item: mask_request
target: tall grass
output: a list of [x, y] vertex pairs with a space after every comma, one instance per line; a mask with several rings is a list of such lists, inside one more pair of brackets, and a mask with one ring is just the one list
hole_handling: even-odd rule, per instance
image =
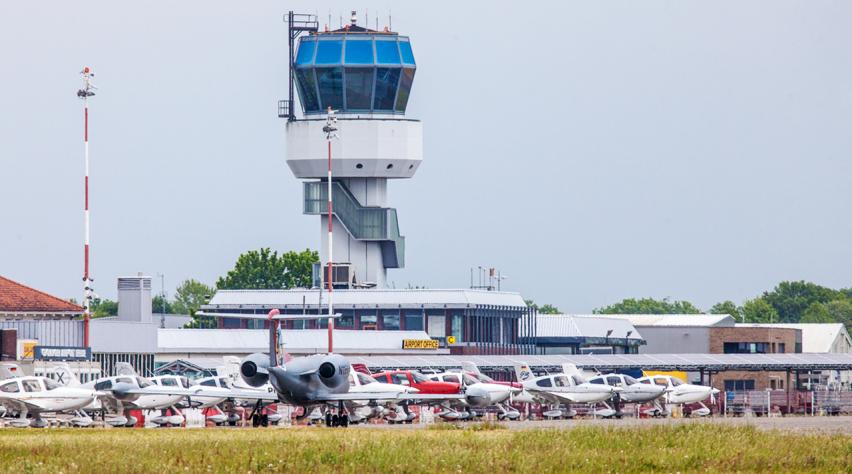
[[101, 429], [0, 430], [0, 472], [128, 472], [377, 472], [563, 472], [577, 470], [596, 472], [790, 471], [847, 472], [852, 464], [852, 436], [809, 435], [764, 431], [748, 427], [728, 427], [705, 423], [684, 425], [624, 428], [579, 427], [571, 430], [486, 430], [337, 429], [317, 428], [263, 429], [145, 430]]

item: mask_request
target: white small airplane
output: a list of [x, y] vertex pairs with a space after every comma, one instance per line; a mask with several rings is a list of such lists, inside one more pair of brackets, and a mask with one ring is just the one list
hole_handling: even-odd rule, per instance
[[[390, 421], [397, 422], [411, 421], [415, 415], [407, 411], [405, 407], [393, 402], [385, 402], [381, 404], [373, 403], [366, 399], [347, 403], [350, 424], [356, 424], [380, 416], [386, 416]], [[349, 378], [350, 393], [384, 393], [388, 394], [409, 393], [418, 393], [417, 389], [409, 386], [380, 382], [351, 366]]]
[[[116, 371], [119, 375], [101, 378], [82, 385], [81, 387], [98, 391], [101, 395], [90, 404], [83, 408], [87, 411], [99, 411], [108, 408], [117, 415], [105, 421], [111, 426], [134, 426], [137, 421], [135, 417], [126, 415], [127, 409], [154, 410], [161, 410], [173, 407], [189, 394], [186, 389], [176, 387], [176, 393], [164, 394], [159, 391], [160, 387], [148, 380], [137, 375], [131, 365], [124, 363], [116, 363]], [[72, 379], [71, 384], [78, 384], [77, 379]], [[177, 421], [176, 417], [171, 421]]]
[[619, 418], [622, 416], [621, 407], [623, 402], [640, 404], [651, 402], [663, 396], [667, 390], [666, 387], [654, 384], [648, 384], [640, 383], [637, 379], [625, 374], [611, 373], [613, 374], [602, 374], [591, 377], [588, 382], [592, 384], [606, 385], [612, 387], [620, 388], [621, 390], [613, 394], [612, 399], [613, 408], [608, 405], [607, 402], [602, 402], [607, 405], [606, 409], [598, 410], [595, 414], [605, 417], [615, 417]]
[[[667, 405], [679, 405], [695, 403], [700, 404], [702, 408], [692, 411], [691, 414], [697, 416], [705, 416], [710, 415], [711, 411], [704, 403], [709, 397], [712, 401], [719, 392], [719, 390], [712, 387], [686, 383], [676, 377], [669, 375], [655, 375], [651, 376], [645, 376], [638, 379], [639, 384], [662, 386], [665, 390], [665, 395], [663, 398]], [[667, 414], [670, 412], [667, 406], [663, 412]], [[656, 409], [663, 409], [657, 405]]]
[[[520, 365], [515, 367], [517, 379], [523, 384], [524, 389], [542, 402], [557, 405], [561, 404], [584, 403], [594, 404], [608, 400], [622, 389], [605, 385], [588, 383], [583, 377], [575, 365], [565, 363], [563, 367], [563, 373], [535, 377], [528, 365]], [[544, 416], [548, 418], [572, 417], [577, 413], [570, 409], [566, 411], [556, 408], [544, 412]]]
[[[427, 377], [432, 380], [446, 382], [458, 383], [467, 396], [465, 399], [456, 401], [450, 405], [459, 405], [465, 408], [484, 408], [495, 405], [500, 410], [499, 419], [516, 419], [521, 416], [518, 411], [510, 407], [505, 407], [504, 403], [510, 401], [513, 396], [522, 392], [521, 388], [515, 387], [510, 384], [499, 384], [490, 379], [484, 381], [479, 377], [486, 377], [481, 374], [477, 376], [466, 371], [460, 372], [447, 372], [439, 374], [432, 374]], [[446, 419], [464, 419], [463, 414], [453, 412], [458, 410], [450, 410], [439, 415]]]
[[[98, 393], [93, 389], [63, 386], [46, 377], [20, 376], [21, 372], [19, 367], [14, 364], [8, 364], [3, 367], [3, 375], [13, 377], [0, 381], [0, 405], [4, 406], [6, 414], [15, 413], [19, 416], [9, 423], [16, 427], [47, 427], [49, 423], [42, 418], [42, 413], [55, 412], [70, 412], [76, 415], [70, 422], [75, 426], [89, 426], [94, 421], [86, 415], [81, 416], [76, 412], [97, 399]], [[27, 415], [32, 415], [33, 419], [28, 419]]]

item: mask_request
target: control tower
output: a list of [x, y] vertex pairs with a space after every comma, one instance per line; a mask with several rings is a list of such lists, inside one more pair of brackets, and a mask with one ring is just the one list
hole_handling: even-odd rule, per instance
[[[290, 53], [290, 99], [279, 103], [279, 116], [286, 117], [286, 161], [294, 176], [304, 181], [304, 214], [320, 216], [320, 259], [323, 270], [327, 268], [327, 183], [328, 147], [323, 128], [329, 106], [337, 112], [338, 139], [332, 140], [333, 256], [333, 286], [340, 288], [386, 287], [386, 269], [404, 267], [404, 237], [400, 235], [396, 209], [388, 207], [387, 184], [389, 179], [404, 179], [413, 177], [422, 160], [422, 125], [420, 121], [408, 118], [405, 114], [416, 70], [416, 66], [409, 38], [388, 30], [380, 31], [358, 26], [354, 11], [349, 24], [340, 29], [320, 31], [315, 16], [290, 13], [284, 17], [289, 27]], [[293, 91], [294, 83], [298, 92], [301, 116], [297, 117]], [[326, 275], [327, 271], [315, 271], [315, 280]]]

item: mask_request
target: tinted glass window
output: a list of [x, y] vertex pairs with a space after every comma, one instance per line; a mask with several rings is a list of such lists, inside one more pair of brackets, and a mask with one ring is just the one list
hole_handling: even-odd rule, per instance
[[165, 386], [178, 386], [177, 381], [173, 379], [168, 378], [166, 379], [161, 379], [160, 381], [160, 385]]
[[54, 390], [60, 387], [62, 385], [60, 385], [54, 381], [49, 379], [44, 379], [44, 383], [46, 390]]
[[313, 60], [313, 57], [316, 46], [316, 41], [301, 41], [295, 60], [295, 65], [304, 65], [311, 64]]
[[346, 96], [348, 109], [358, 109], [369, 110], [371, 107], [371, 103], [373, 88], [374, 68], [346, 68]]
[[597, 377], [599, 378], [594, 378], [590, 380], [590, 383], [595, 384], [604, 385], [605, 383], [604, 379], [601, 377]]
[[8, 383], [1, 385], [0, 386], [0, 391], [7, 393], [17, 393], [20, 391], [17, 382], [8, 382]]
[[342, 68], [317, 68], [316, 72], [322, 108], [332, 107], [334, 109], [339, 109], [343, 107], [343, 99]]
[[132, 384], [133, 382], [134, 381], [130, 378], [126, 377], [120, 377], [116, 379], [116, 383], [125, 383]]
[[206, 380], [201, 381], [199, 385], [204, 386], [211, 387], [215, 387], [216, 385], [215, 380], [211, 379], [206, 379]]
[[399, 47], [403, 63], [408, 64], [414, 65], [415, 62], [411, 47], [410, 42], [404, 41], [399, 41]]
[[406, 374], [404, 373], [397, 373], [392, 375], [392, 380], [394, 384], [406, 385], [410, 384], [409, 380]]
[[619, 377], [615, 376], [608, 376], [607, 379], [607, 384], [611, 386], [618, 386], [622, 384], [621, 380]]
[[95, 389], [98, 390], [109, 390], [112, 386], [112, 382], [109, 380], [105, 380], [107, 381], [97, 382], [95, 385]]
[[341, 62], [342, 48], [342, 40], [329, 40], [327, 41], [319, 41], [318, 43], [315, 64], [319, 65], [324, 64], [338, 64]]
[[405, 317], [405, 329], [407, 330], [422, 331], [424, 328], [423, 321], [423, 317], [422, 313], [418, 312], [406, 312]]
[[229, 384], [225, 378], [220, 378], [218, 379], [219, 385], [220, 387], [224, 387], [227, 388]]
[[373, 376], [373, 379], [377, 381], [382, 383], [386, 383], [388, 382], [387, 378], [387, 374], [381, 374]]
[[668, 382], [666, 378], [657, 377], [659, 378], [655, 378], [654, 381], [656, 385], [664, 386], [668, 386]]
[[412, 372], [411, 375], [415, 382], [418, 383], [422, 383], [428, 381], [427, 377], [424, 375], [418, 372]]
[[377, 68], [376, 83], [374, 102], [374, 109], [389, 110], [393, 109], [400, 73], [400, 69], [381, 68]]
[[407, 103], [409, 98], [414, 76], [415, 70], [407, 68], [402, 70], [402, 77], [400, 82], [398, 98], [397, 98], [395, 110], [402, 112], [406, 111]]
[[382, 41], [378, 40], [375, 42], [376, 48], [376, 56], [378, 64], [400, 64], [400, 58], [398, 46], [396, 41]]
[[536, 382], [537, 387], [551, 387], [552, 383], [550, 378], [545, 378]]
[[557, 376], [555, 377], [554, 378], [554, 385], [557, 387], [570, 387], [571, 385], [567, 376]]
[[296, 72], [298, 88], [300, 94], [300, 98], [306, 111], [319, 111], [319, 103], [316, 90], [316, 84], [313, 69], [298, 69]]
[[41, 385], [38, 381], [34, 380], [23, 380], [22, 383], [25, 392], [37, 392], [42, 391]]
[[373, 45], [371, 40], [347, 40], [345, 50], [345, 62], [348, 64], [373, 64]]
[[360, 321], [361, 329], [375, 330], [377, 325], [377, 316], [374, 314], [360, 314]]
[[400, 318], [399, 314], [383, 314], [383, 330], [400, 330]]

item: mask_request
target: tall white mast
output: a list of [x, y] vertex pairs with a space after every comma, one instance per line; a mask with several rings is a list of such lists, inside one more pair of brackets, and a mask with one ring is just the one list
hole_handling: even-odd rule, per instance
[[89, 324], [93, 294], [92, 281], [90, 274], [89, 256], [90, 252], [90, 222], [89, 199], [89, 151], [88, 128], [89, 118], [88, 99], [96, 94], [92, 91], [97, 88], [92, 83], [93, 71], [86, 65], [80, 73], [83, 79], [83, 88], [77, 91], [77, 96], [83, 100], [84, 106], [84, 166], [85, 170], [84, 187], [84, 273], [83, 278], [84, 294], [83, 298], [84, 316], [84, 346], [89, 347]]

